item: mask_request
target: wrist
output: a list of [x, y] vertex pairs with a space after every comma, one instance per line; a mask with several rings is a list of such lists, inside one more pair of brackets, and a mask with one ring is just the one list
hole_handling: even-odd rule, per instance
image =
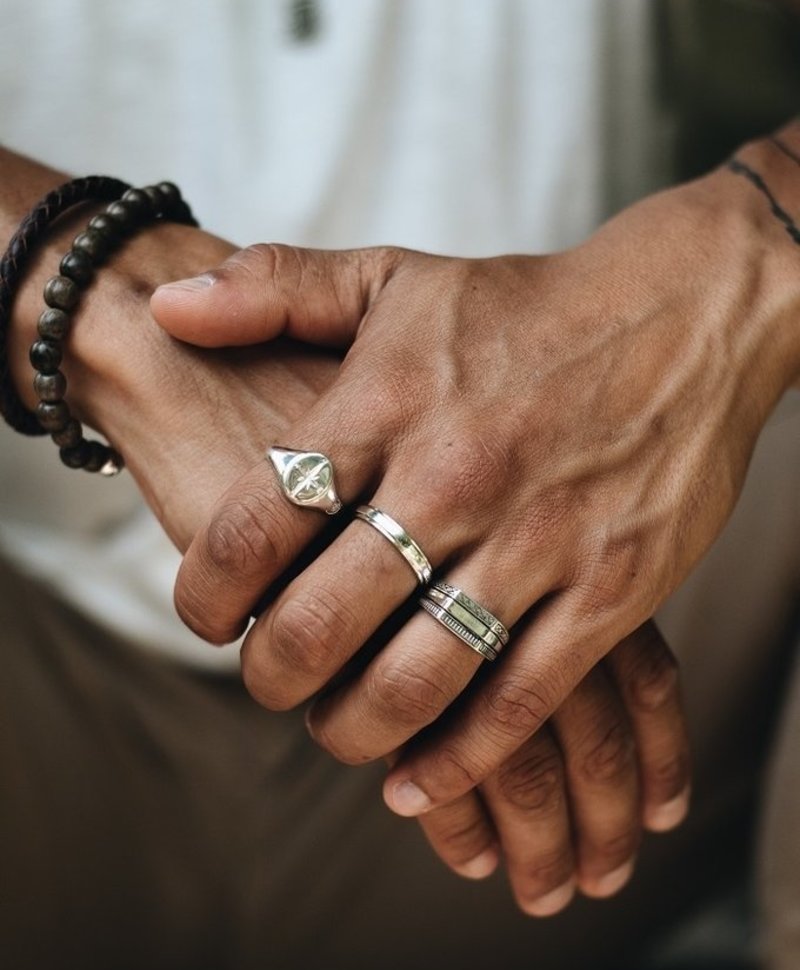
[[793, 122], [772, 136], [750, 142], [738, 150], [730, 161], [702, 180], [717, 206], [724, 205], [730, 209], [732, 221], [729, 230], [737, 239], [741, 273], [751, 276], [753, 303], [745, 323], [752, 336], [753, 360], [759, 363], [752, 376], [761, 378], [766, 405], [771, 408], [788, 388], [800, 380], [800, 205], [800, 124]]

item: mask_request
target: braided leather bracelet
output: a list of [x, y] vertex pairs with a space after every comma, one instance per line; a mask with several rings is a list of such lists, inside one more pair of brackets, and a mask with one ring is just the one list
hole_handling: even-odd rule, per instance
[[[176, 186], [167, 182], [141, 189], [133, 189], [115, 179], [91, 177], [70, 182], [46, 196], [22, 223], [0, 264], [0, 408], [7, 422], [17, 430], [29, 434], [50, 434], [59, 448], [62, 461], [69, 467], [113, 475], [123, 468], [123, 459], [114, 449], [100, 442], [84, 438], [81, 423], [73, 417], [65, 400], [66, 380], [59, 368], [63, 353], [62, 343], [70, 329], [70, 313], [78, 304], [81, 289], [92, 282], [94, 271], [128, 234], [152, 221], [167, 220], [197, 226], [196, 222]], [[38, 339], [30, 348], [30, 360], [35, 369], [34, 388], [40, 401], [34, 413], [25, 408], [10, 379], [7, 357], [7, 336], [11, 304], [32, 247], [58, 215], [80, 202], [109, 200], [115, 200], [90, 220], [87, 228], [75, 238], [71, 248], [60, 262], [60, 274], [48, 280], [44, 289], [45, 309], [38, 321]]]

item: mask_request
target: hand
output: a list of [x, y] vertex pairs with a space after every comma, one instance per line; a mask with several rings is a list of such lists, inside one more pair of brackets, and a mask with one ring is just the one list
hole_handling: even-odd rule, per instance
[[587, 896], [606, 897], [618, 891], [630, 878], [643, 827], [662, 832], [681, 822], [688, 808], [688, 747], [678, 691], [677, 666], [653, 623], [648, 623], [616, 647], [602, 664], [588, 675], [548, 722], [477, 789], [418, 818], [434, 849], [456, 873], [478, 879], [492, 872], [502, 851], [514, 895], [522, 911], [534, 916], [549, 916], [566, 907], [577, 889]]
[[[120, 448], [142, 489], [179, 548], [185, 548], [220, 494], [262, 454], [264, 441], [282, 435], [334, 380], [339, 364], [335, 357], [276, 343], [242, 353], [208, 353], [179, 345], [155, 326], [148, 313], [148, 296], [159, 282], [225, 258], [234, 248], [206, 233], [165, 224], [134, 236], [100, 273], [82, 305], [63, 366], [69, 379], [69, 400], [76, 414], [103, 432]], [[599, 670], [554, 720], [559, 741], [545, 739], [524, 748], [498, 774], [496, 792], [488, 782], [480, 799], [471, 794], [424, 821], [433, 845], [457, 872], [487, 875], [486, 858], [476, 867], [464, 866], [499, 839], [521, 903], [528, 912], [550, 913], [568, 902], [575, 868], [582, 891], [606, 895], [616, 887], [601, 882], [618, 857], [634, 852], [642, 822], [655, 830], [676, 823], [685, 810], [685, 796], [677, 798], [687, 783], [685, 735], [672, 663], [666, 646], [651, 647], [657, 632], [644, 630], [611, 656], [620, 658], [610, 677]], [[67, 225], [44, 247], [18, 302], [10, 342], [10, 361], [18, 387], [29, 405], [33, 405], [27, 349], [33, 337], [43, 281], [87, 216]], [[2, 167], [10, 186], [16, 163], [37, 179], [31, 198], [62, 180], [59, 175], [15, 159]], [[573, 850], [566, 811], [575, 802], [576, 842]], [[546, 902], [539, 899], [566, 881], [570, 888]], [[60, 467], [54, 448], [54, 475], [72, 474]], [[572, 781], [569, 766], [585, 767]], [[534, 830], [526, 823], [542, 819]]]
[[[335, 385], [276, 444], [325, 452], [334, 462], [340, 494], [347, 503], [366, 498], [401, 522], [445, 576], [514, 628], [513, 642], [456, 708], [432, 744], [409, 750], [392, 769], [385, 788], [387, 803], [401, 814], [416, 815], [449, 802], [486, 779], [543, 724], [600, 658], [655, 611], [716, 537], [736, 501], [755, 439], [772, 406], [800, 368], [797, 331], [788, 310], [797, 304], [797, 255], [753, 188], [726, 170], [631, 207], [579, 248], [553, 256], [460, 260], [390, 249], [327, 253], [264, 245], [243, 251], [202, 279], [158, 291], [151, 305], [159, 322], [177, 336], [206, 347], [261, 342], [279, 335], [350, 348]], [[413, 589], [413, 576], [395, 550], [371, 528], [356, 521], [294, 581], [249, 631], [243, 653], [243, 675], [252, 694], [270, 708], [291, 708], [324, 686]], [[206, 640], [226, 641], [239, 634], [253, 605], [320, 526], [321, 516], [286, 503], [269, 468], [262, 462], [228, 491], [187, 552], [176, 589], [176, 604], [187, 623]], [[439, 717], [473, 680], [480, 659], [424, 614], [416, 615], [360, 675], [314, 706], [309, 723], [317, 740], [341, 759], [355, 763], [386, 755]]]

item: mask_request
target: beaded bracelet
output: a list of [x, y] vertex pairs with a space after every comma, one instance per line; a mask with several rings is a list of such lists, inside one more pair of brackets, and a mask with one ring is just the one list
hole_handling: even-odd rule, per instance
[[44, 300], [47, 306], [39, 319], [37, 328], [39, 337], [30, 348], [30, 361], [36, 371], [34, 385], [39, 401], [33, 415], [42, 433], [49, 433], [60, 450], [60, 457], [65, 465], [109, 476], [119, 473], [124, 463], [118, 451], [99, 441], [85, 439], [81, 422], [73, 417], [65, 400], [66, 379], [59, 369], [63, 354], [62, 343], [70, 329], [70, 314], [77, 305], [83, 288], [93, 280], [94, 271], [128, 234], [152, 221], [167, 220], [197, 226], [196, 221], [176, 186], [165, 182], [143, 189], [127, 189], [103, 211], [92, 217], [86, 229], [75, 238], [71, 248], [60, 262], [60, 274], [48, 280], [44, 288]]
[[43, 197], [20, 223], [0, 261], [0, 412], [9, 426], [22, 434], [41, 435], [48, 433], [40, 425], [34, 413], [26, 408], [11, 381], [7, 357], [7, 339], [12, 307], [16, 292], [27, 268], [31, 255], [57, 219], [68, 210], [87, 202], [111, 202], [120, 198], [130, 185], [117, 179], [104, 176], [90, 176], [72, 180], [56, 188]]

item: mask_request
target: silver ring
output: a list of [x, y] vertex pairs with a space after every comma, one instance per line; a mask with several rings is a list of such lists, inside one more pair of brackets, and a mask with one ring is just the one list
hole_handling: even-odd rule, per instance
[[292, 503], [302, 507], [316, 508], [330, 515], [334, 515], [342, 509], [342, 503], [335, 490], [332, 464], [326, 456], [318, 452], [302, 452], [276, 447], [270, 447], [267, 452], [267, 457], [275, 470], [284, 496]]
[[492, 661], [496, 659], [498, 655], [497, 651], [451, 615], [447, 610], [426, 598], [421, 598], [420, 604], [429, 614], [485, 659]]
[[427, 557], [419, 546], [398, 522], [386, 513], [370, 505], [363, 505], [358, 507], [355, 514], [357, 518], [369, 524], [384, 536], [401, 554], [414, 572], [419, 583], [423, 585], [429, 583], [432, 573], [432, 567]]
[[508, 630], [500, 620], [468, 595], [461, 589], [445, 582], [438, 582], [426, 590], [425, 595], [445, 609], [479, 635], [484, 636], [484, 630], [493, 635], [502, 647], [508, 643], [510, 635]]

